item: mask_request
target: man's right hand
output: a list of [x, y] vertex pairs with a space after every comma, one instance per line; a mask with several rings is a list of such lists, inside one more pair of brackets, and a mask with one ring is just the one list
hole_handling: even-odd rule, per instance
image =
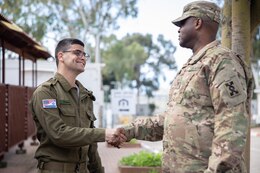
[[106, 140], [108, 144], [112, 145], [112, 146], [120, 148], [120, 145], [127, 140], [127, 137], [125, 135], [125, 130], [122, 128], [118, 128], [116, 129], [106, 129], [106, 135], [105, 140]]

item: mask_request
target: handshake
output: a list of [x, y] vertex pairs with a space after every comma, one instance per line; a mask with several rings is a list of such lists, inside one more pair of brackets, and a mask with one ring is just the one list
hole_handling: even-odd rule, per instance
[[106, 129], [105, 139], [107, 143], [115, 147], [120, 148], [120, 146], [122, 143], [127, 141], [127, 137], [126, 137], [124, 128], [119, 128], [115, 129]]

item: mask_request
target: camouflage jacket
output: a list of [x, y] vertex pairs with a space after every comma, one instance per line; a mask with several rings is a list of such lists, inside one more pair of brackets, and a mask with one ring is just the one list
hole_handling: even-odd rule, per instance
[[178, 173], [216, 173], [220, 172], [239, 173], [245, 173], [246, 171], [242, 154], [245, 148], [247, 131], [249, 130], [250, 104], [253, 89], [252, 88], [253, 82], [251, 73], [241, 58], [222, 46], [216, 40], [206, 46], [195, 55], [190, 58], [177, 75], [171, 86], [167, 110], [160, 115], [150, 118], [143, 118], [135, 120], [131, 125], [125, 127], [128, 139], [135, 138], [143, 140], [155, 141], [163, 139], [163, 172]]

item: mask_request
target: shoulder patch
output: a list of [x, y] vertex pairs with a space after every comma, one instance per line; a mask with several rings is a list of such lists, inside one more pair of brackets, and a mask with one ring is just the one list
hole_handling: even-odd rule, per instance
[[240, 91], [237, 89], [240, 87], [236, 86], [236, 83], [232, 80], [225, 82], [225, 88], [226, 88], [228, 93], [230, 97], [235, 97], [239, 95], [240, 95]]
[[222, 96], [223, 101], [229, 106], [233, 106], [237, 105], [242, 102], [246, 101], [247, 96], [245, 88], [247, 86], [243, 86], [242, 82], [241, 84], [237, 76], [233, 76], [235, 77], [231, 77], [229, 80], [225, 81], [218, 87]]
[[42, 99], [42, 104], [43, 108], [57, 108], [56, 99], [44, 99], [43, 101]]

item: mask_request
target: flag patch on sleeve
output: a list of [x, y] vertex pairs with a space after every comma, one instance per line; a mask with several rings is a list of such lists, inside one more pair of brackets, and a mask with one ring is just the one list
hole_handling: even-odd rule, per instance
[[42, 100], [43, 109], [44, 108], [57, 108], [56, 99], [46, 99]]

